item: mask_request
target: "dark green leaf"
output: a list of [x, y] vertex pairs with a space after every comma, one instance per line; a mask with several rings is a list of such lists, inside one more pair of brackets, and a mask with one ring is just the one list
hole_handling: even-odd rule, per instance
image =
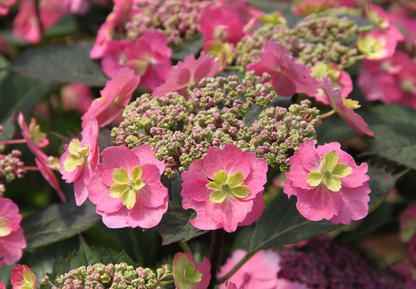
[[323, 145], [323, 144], [332, 142], [336, 141], [340, 142], [355, 136], [357, 135], [345, 122], [342, 118], [337, 115], [334, 115], [322, 120], [322, 124], [317, 128], [317, 135], [319, 144]]
[[1, 99], [0, 112], [0, 119], [2, 119], [8, 115], [13, 111], [20, 112], [18, 111], [29, 112], [33, 108], [44, 95], [48, 91], [53, 87], [55, 83], [49, 80], [41, 80], [29, 79], [18, 74], [14, 73], [9, 73], [5, 79], [0, 85], [0, 95]]
[[52, 243], [72, 236], [90, 227], [101, 218], [95, 211], [95, 206], [88, 201], [79, 207], [73, 202], [54, 204], [27, 217], [23, 219], [21, 224], [24, 231], [27, 244], [27, 249], [34, 248]]
[[[297, 242], [323, 234], [333, 229], [336, 225], [329, 221], [325, 220], [316, 222], [308, 220], [300, 215], [296, 207], [296, 197], [288, 199], [287, 195], [281, 194], [272, 201], [265, 210], [259, 220], [253, 233], [250, 245], [250, 251], [262, 249], [268, 249], [279, 244], [288, 244]], [[368, 172], [370, 179], [368, 183], [371, 189], [369, 207], [372, 207], [389, 193], [393, 187], [396, 181], [403, 173], [392, 175], [383, 169], [378, 168], [371, 166]]]
[[416, 169], [416, 110], [409, 107], [397, 105], [382, 105], [374, 108], [368, 113], [366, 115], [365, 120], [369, 125], [369, 129], [373, 131], [376, 137], [371, 140], [371, 153], [377, 154], [388, 159]]
[[74, 15], [67, 15], [59, 20], [59, 22], [52, 27], [46, 31], [43, 37], [50, 38], [64, 36], [71, 34], [75, 32], [77, 28], [77, 23], [76, 19]]
[[202, 34], [197, 34], [195, 37], [189, 40], [185, 40], [183, 44], [181, 45], [173, 45], [171, 46], [172, 50], [172, 53], [171, 58], [182, 61], [184, 60], [186, 55], [187, 56], [193, 54], [195, 55], [201, 50], [204, 43]]
[[1, 124], [3, 126], [3, 130], [0, 134], [0, 141], [4, 141], [9, 140], [11, 139], [14, 133], [15, 128], [13, 120], [13, 114], [11, 114], [11, 115], [3, 120]]
[[182, 207], [181, 202], [178, 202], [170, 201], [168, 211], [164, 215], [161, 221], [154, 229], [158, 231], [161, 235], [163, 240], [164, 245], [179, 241], [187, 241], [195, 237], [203, 234], [207, 232], [207, 231], [200, 230], [192, 226], [190, 222], [191, 218], [195, 216], [196, 212], [192, 210], [184, 210]]
[[47, 79], [59, 82], [68, 82], [81, 83], [94, 86], [104, 86], [108, 79], [104, 74], [99, 64], [90, 59], [89, 54], [92, 47], [92, 43], [77, 43], [75, 44], [61, 44], [46, 46], [25, 51], [11, 64], [10, 69], [29, 78], [40, 79]]
[[287, 21], [287, 26], [292, 27], [304, 17], [299, 16], [295, 15], [291, 12], [291, 7], [292, 3], [290, 2], [285, 2], [281, 1], [277, 2], [253, 0], [248, 2], [249, 5], [259, 9], [268, 14], [272, 13], [276, 11], [281, 11], [282, 15]]
[[9, 64], [9, 61], [5, 57], [0, 54], [0, 85], [2, 82], [6, 77], [8, 73], [8, 72], [6, 68]]
[[258, 105], [254, 104], [248, 112], [245, 118], [244, 117], [244, 122], [247, 126], [251, 126], [254, 122], [256, 120], [258, 120], [259, 116], [260, 115], [262, 111], [260, 107]]
[[[88, 247], [86, 243], [81, 239], [80, 248], [78, 252], [69, 253], [68, 258], [67, 256], [66, 260], [61, 259], [59, 263], [54, 263], [52, 273], [47, 273], [51, 282], [57, 286], [60, 284], [55, 281], [57, 277], [68, 272], [73, 269], [83, 266], [93, 265], [97, 263], [101, 263], [106, 265], [111, 263], [115, 264], [123, 262], [136, 267], [139, 266], [123, 251], [118, 253], [110, 249], [109, 250], [92, 248]], [[40, 289], [46, 289], [52, 287], [49, 285], [41, 285]]]

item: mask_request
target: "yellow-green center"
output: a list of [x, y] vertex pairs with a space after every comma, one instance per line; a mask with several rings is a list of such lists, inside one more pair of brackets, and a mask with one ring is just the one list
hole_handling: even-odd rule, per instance
[[346, 177], [352, 173], [352, 168], [345, 163], [338, 163], [338, 155], [335, 151], [331, 151], [325, 155], [323, 160], [322, 165], [321, 171], [314, 171], [309, 173], [307, 177], [307, 182], [310, 186], [314, 187], [318, 186], [322, 183], [330, 190], [336, 192], [342, 188], [340, 179]]
[[385, 46], [385, 42], [381, 39], [376, 39], [370, 36], [368, 36], [358, 40], [357, 45], [358, 49], [363, 53], [370, 57], [371, 58], [378, 58], [382, 56], [385, 52], [384, 50]]
[[112, 171], [112, 179], [115, 183], [110, 187], [109, 192], [110, 196], [114, 198], [121, 198], [122, 202], [128, 209], [132, 209], [135, 205], [137, 196], [137, 192], [145, 186], [145, 185], [141, 178], [142, 174], [142, 169], [140, 166], [136, 166], [131, 170], [132, 179], [130, 179], [126, 169], [124, 168], [117, 168]]
[[89, 155], [89, 147], [87, 146], [81, 146], [81, 145], [78, 139], [73, 139], [70, 143], [68, 147], [68, 152], [71, 154], [65, 159], [64, 164], [64, 170], [68, 172], [72, 172], [73, 171], [78, 167], [85, 163]]
[[12, 229], [9, 220], [3, 217], [0, 217], [0, 237], [4, 237], [10, 234]]
[[244, 198], [248, 196], [251, 190], [246, 185], [242, 185], [244, 181], [244, 177], [242, 173], [238, 171], [232, 175], [228, 176], [224, 170], [219, 170], [214, 173], [213, 180], [206, 185], [207, 188], [213, 190], [213, 191], [210, 195], [211, 202], [216, 203], [222, 203], [227, 197], [227, 196], [239, 198]]
[[201, 281], [202, 279], [202, 273], [198, 271], [195, 269], [195, 265], [192, 263], [188, 263], [185, 267], [184, 273], [184, 277], [185, 281], [188, 281], [192, 283], [196, 283]]

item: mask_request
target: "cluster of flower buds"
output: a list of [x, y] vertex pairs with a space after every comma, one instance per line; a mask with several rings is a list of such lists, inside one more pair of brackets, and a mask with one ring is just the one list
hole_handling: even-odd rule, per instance
[[211, 0], [195, 1], [177, 0], [159, 1], [161, 0], [153, 1], [148, 0], [140, 2], [139, 12], [134, 15], [126, 24], [125, 27], [127, 31], [127, 38], [133, 42], [145, 32], [154, 29], [161, 29], [166, 34], [169, 44], [182, 44], [184, 40], [193, 38], [201, 30], [199, 22], [200, 24], [201, 13], [205, 8], [218, 5], [217, 1]]
[[[265, 74], [261, 77], [255, 76], [253, 72], [248, 72], [243, 80], [234, 75], [226, 77], [205, 78], [196, 84], [191, 84], [188, 89], [189, 100], [175, 93], [169, 93], [163, 97], [153, 99], [150, 95], [144, 94], [134, 102], [127, 106], [123, 113], [124, 118], [119, 127], [112, 130], [112, 137], [117, 145], [132, 148], [145, 144], [157, 150], [155, 157], [166, 162], [165, 174], [172, 179], [177, 169], [181, 172], [187, 171], [191, 163], [198, 159], [202, 159], [211, 147], [223, 149], [226, 143], [232, 143], [242, 150], [256, 153], [258, 157], [265, 158], [269, 165], [274, 167], [279, 166], [283, 170], [290, 168], [287, 159], [306, 138], [312, 139], [316, 138], [316, 127], [320, 124], [319, 111], [315, 108], [311, 108], [310, 100], [304, 100], [300, 105], [294, 104], [287, 109], [282, 107], [268, 108], [277, 97], [272, 85], [262, 83], [269, 79], [271, 75]], [[263, 110], [258, 119], [249, 125], [244, 122], [252, 109], [258, 109]]]
[[258, 52], [263, 50], [263, 46], [266, 39], [273, 39], [281, 42], [298, 61], [311, 68], [316, 62], [320, 61], [325, 63], [334, 62], [344, 69], [353, 65], [361, 58], [357, 49], [353, 48], [348, 45], [350, 38], [359, 34], [359, 28], [355, 22], [345, 17], [340, 17], [332, 15], [321, 15], [313, 14], [306, 17], [293, 28], [291, 29], [281, 24], [265, 24], [254, 32], [252, 36], [246, 36], [236, 45], [235, 56], [236, 64], [240, 66], [244, 66], [250, 63], [256, 63], [259, 59]]
[[26, 171], [24, 167], [24, 162], [20, 160], [20, 156], [22, 155], [21, 151], [17, 150], [13, 150], [12, 152], [6, 155], [2, 154], [0, 154], [0, 177], [5, 177], [7, 182], [11, 181], [17, 177], [19, 178], [23, 178]]
[[[154, 273], [151, 269], [139, 267], [135, 268], [125, 263], [114, 264], [105, 265], [101, 263], [87, 266], [89, 267], [82, 266], [62, 275], [56, 279], [56, 282], [61, 285], [57, 286], [53, 285], [53, 289], [63, 288], [68, 289], [104, 289], [108, 288], [115, 289], [159, 289], [163, 288], [159, 285], [161, 281], [169, 281], [173, 279], [173, 275], [171, 266], [166, 264], [157, 269], [157, 273]], [[42, 281], [42, 284], [48, 284], [52, 283], [47, 275]]]
[[310, 288], [364, 288], [368, 289], [393, 288], [405, 288], [403, 280], [393, 272], [376, 268], [369, 262], [361, 256], [346, 246], [334, 243], [328, 241], [315, 239], [308, 242], [305, 246], [300, 248], [295, 251], [281, 251], [279, 254], [281, 258], [280, 264], [281, 268], [278, 274], [279, 278], [283, 278], [306, 284]]

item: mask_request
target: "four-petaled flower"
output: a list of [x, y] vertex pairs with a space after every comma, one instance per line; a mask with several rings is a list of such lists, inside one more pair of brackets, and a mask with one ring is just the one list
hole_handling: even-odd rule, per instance
[[13, 289], [36, 289], [37, 284], [37, 280], [35, 275], [31, 270], [30, 268], [25, 265], [17, 265], [17, 267], [13, 268], [13, 269], [10, 276], [10, 280], [13, 287]]

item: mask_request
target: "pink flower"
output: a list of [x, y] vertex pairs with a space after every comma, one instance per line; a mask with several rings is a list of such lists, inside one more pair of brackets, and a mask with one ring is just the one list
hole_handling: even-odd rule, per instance
[[184, 62], [179, 61], [174, 72], [169, 75], [165, 83], [161, 86], [155, 89], [152, 94], [153, 97], [161, 97], [165, 95], [170, 92], [176, 92], [184, 97], [188, 98], [187, 88], [190, 83], [195, 82], [197, 85], [201, 79], [205, 77], [211, 77], [215, 76], [219, 69], [218, 61], [214, 58], [202, 51], [200, 57], [196, 60], [193, 54], [185, 57]]
[[64, 145], [64, 152], [60, 159], [60, 171], [64, 180], [68, 183], [74, 183], [74, 190], [76, 202], [78, 206], [82, 205], [88, 196], [87, 186], [94, 173], [99, 160], [99, 149], [97, 141], [98, 135], [98, 125], [96, 119], [93, 119], [88, 122], [81, 133], [82, 137], [82, 142], [75, 138], [68, 145]]
[[94, 99], [90, 86], [82, 84], [76, 83], [65, 84], [61, 89], [61, 108], [66, 111], [76, 111], [83, 114], [87, 111]]
[[93, 101], [93, 102], [87, 112], [81, 117], [82, 123], [83, 129], [90, 120], [96, 118], [99, 126], [102, 127], [112, 122], [122, 111], [130, 101], [133, 93], [140, 81], [140, 77], [134, 75], [134, 72], [128, 68], [123, 68], [118, 72], [113, 74], [111, 80], [107, 82], [105, 87], [101, 92], [101, 97]]
[[17, 265], [17, 267], [13, 268], [13, 269], [11, 273], [10, 280], [13, 287], [13, 289], [36, 289], [37, 284], [37, 280], [35, 275], [30, 269], [30, 268], [25, 265]]
[[244, 23], [248, 23], [254, 19], [256, 20], [256, 27], [259, 23], [260, 22], [256, 19], [266, 14], [264, 12], [248, 5], [247, 4], [248, 0], [216, 0], [223, 6], [230, 6], [234, 8], [235, 8], [238, 13], [238, 14]]
[[[322, 62], [317, 62], [311, 69], [311, 76], [315, 77], [318, 80], [322, 80], [324, 73], [331, 79], [333, 83], [335, 88], [339, 88], [342, 96], [346, 98], [353, 89], [353, 85], [351, 77], [348, 73], [340, 69], [336, 63], [328, 63], [326, 64]], [[322, 89], [318, 89], [318, 93], [314, 95], [309, 95], [315, 97], [315, 99], [329, 106], [329, 101], [325, 93]]]
[[357, 42], [357, 47], [359, 51], [365, 55], [367, 60], [380, 60], [385, 59], [391, 57], [394, 53], [396, 48], [397, 42], [397, 38], [395, 35], [383, 33], [377, 30], [374, 30], [367, 33], [360, 33]]
[[385, 10], [381, 7], [375, 4], [369, 3], [366, 7], [367, 12], [367, 16], [370, 22], [373, 24], [380, 30], [384, 33], [387, 33], [392, 35], [395, 36], [398, 41], [400, 41], [404, 40], [404, 36], [396, 26], [392, 24], [389, 16]]
[[292, 10], [292, 13], [296, 15], [305, 16], [315, 13], [318, 13], [327, 10], [332, 7], [334, 6], [335, 2], [334, 0], [303, 0], [295, 2], [295, 9]]
[[118, 67], [128, 67], [134, 70], [134, 74], [141, 76], [141, 81], [139, 87], [152, 90], [164, 83], [171, 71], [171, 62], [170, 58], [172, 50], [167, 45], [167, 38], [165, 34], [159, 31], [148, 31], [138, 38], [134, 44], [126, 40], [109, 42], [110, 45], [115, 47], [109, 47], [102, 60], [102, 65], [104, 72], [109, 75], [120, 68]]
[[102, 153], [102, 163], [97, 166], [96, 172], [88, 185], [89, 197], [92, 203], [97, 205], [96, 212], [103, 216], [103, 221], [106, 226], [110, 228], [135, 227], [139, 226], [146, 229], [156, 226], [160, 221], [163, 215], [167, 211], [168, 205], [168, 190], [160, 183], [160, 177], [165, 168], [165, 164], [154, 157], [155, 149], [150, 149], [149, 145], [142, 145], [131, 150], [124, 147], [107, 147]]
[[408, 242], [416, 233], [416, 202], [414, 202], [401, 213], [399, 217], [400, 224], [401, 238], [403, 242]]
[[5, 285], [3, 281], [1, 281], [0, 284], [0, 289], [6, 289]]
[[114, 5], [113, 10], [107, 17], [105, 21], [101, 26], [97, 33], [97, 37], [94, 45], [90, 53], [90, 57], [93, 59], [98, 59], [102, 57], [107, 49], [108, 42], [113, 39], [114, 34], [116, 27], [121, 26], [126, 19], [126, 17], [132, 9], [133, 0], [121, 0], [119, 1], [114, 1]]
[[201, 27], [201, 31], [204, 37], [204, 43], [208, 42], [215, 39], [221, 40], [222, 42], [226, 42], [236, 44], [245, 34], [243, 30], [245, 24], [238, 14], [235, 8], [228, 6], [217, 7], [211, 6], [204, 10], [201, 15], [201, 19], [200, 23]]
[[264, 159], [256, 158], [255, 153], [251, 153], [245, 152], [239, 149], [233, 144], [228, 143], [222, 150], [213, 148], [209, 148], [207, 155], [201, 160], [194, 161], [190, 166], [189, 170], [182, 174], [183, 182], [181, 195], [184, 199], [182, 204], [185, 209], [192, 208], [197, 212], [197, 217], [190, 221], [195, 227], [204, 230], [214, 230], [219, 228], [223, 228], [228, 232], [232, 232], [236, 230], [237, 226], [250, 225], [262, 214], [264, 207], [264, 200], [262, 196], [263, 186], [267, 180], [266, 175], [268, 168], [267, 164]]
[[202, 263], [198, 265], [193, 259], [191, 252], [182, 253], [180, 252], [174, 256], [173, 267], [173, 271], [176, 288], [181, 289], [206, 289], [210, 283], [211, 277], [210, 271], [211, 269], [211, 265], [208, 259], [205, 256]]
[[17, 205], [13, 203], [10, 199], [0, 197], [0, 269], [5, 264], [10, 265], [18, 261], [22, 256], [22, 249], [26, 247], [26, 243], [22, 229], [20, 223], [22, 216], [18, 213], [18, 209]]
[[368, 134], [366, 135], [372, 136], [375, 134], [366, 127], [368, 126], [360, 115], [356, 114], [352, 108], [358, 108], [359, 106], [357, 101], [353, 101], [342, 97], [339, 89], [334, 87], [330, 78], [325, 75], [324, 74], [322, 84], [322, 88], [327, 96], [331, 106], [336, 113], [357, 133], [361, 135]]
[[8, 14], [9, 10], [9, 7], [13, 5], [16, 1], [17, 0], [0, 0], [0, 15], [4, 15]]
[[301, 215], [310, 220], [315, 221], [326, 219], [336, 224], [340, 222], [347, 225], [351, 223], [351, 220], [358, 220], [364, 218], [368, 213], [368, 205], [370, 189], [367, 182], [370, 178], [365, 174], [368, 169], [366, 162], [357, 167], [353, 158], [348, 154], [340, 149], [340, 144], [336, 142], [319, 146], [315, 149], [316, 141], [305, 140], [305, 144], [299, 144], [299, 151], [289, 158], [291, 165], [291, 171], [286, 176], [284, 191], [288, 196], [295, 195], [297, 198], [297, 208]]
[[261, 76], [265, 72], [271, 75], [271, 78], [268, 82], [274, 86], [276, 93], [280, 96], [291, 96], [296, 93], [316, 94], [317, 90], [320, 86], [318, 81], [310, 75], [310, 70], [304, 65], [294, 60], [293, 56], [290, 56], [289, 51], [279, 42], [272, 39], [265, 41], [264, 51], [258, 53], [260, 61], [256, 63], [247, 64], [247, 71], [254, 70], [256, 75]]
[[225, 288], [226, 289], [238, 289], [235, 283], [232, 282], [228, 280], [227, 281], [226, 280], [224, 284]]
[[[55, 161], [53, 157], [49, 157], [35, 144], [34, 140], [35, 138], [30, 134], [30, 130], [27, 126], [24, 119], [22, 112], [20, 112], [18, 116], [18, 123], [22, 131], [22, 135], [26, 141], [28, 147], [32, 152], [36, 156], [35, 161], [42, 175], [55, 190], [62, 201], [65, 203], [66, 199], [65, 195], [61, 189], [58, 181], [55, 175], [52, 170], [59, 170], [55, 165]], [[41, 134], [39, 128], [36, 124], [32, 118], [31, 125], [34, 128], [32, 132], [36, 132], [36, 134]], [[39, 137], [37, 138], [39, 141]]]

